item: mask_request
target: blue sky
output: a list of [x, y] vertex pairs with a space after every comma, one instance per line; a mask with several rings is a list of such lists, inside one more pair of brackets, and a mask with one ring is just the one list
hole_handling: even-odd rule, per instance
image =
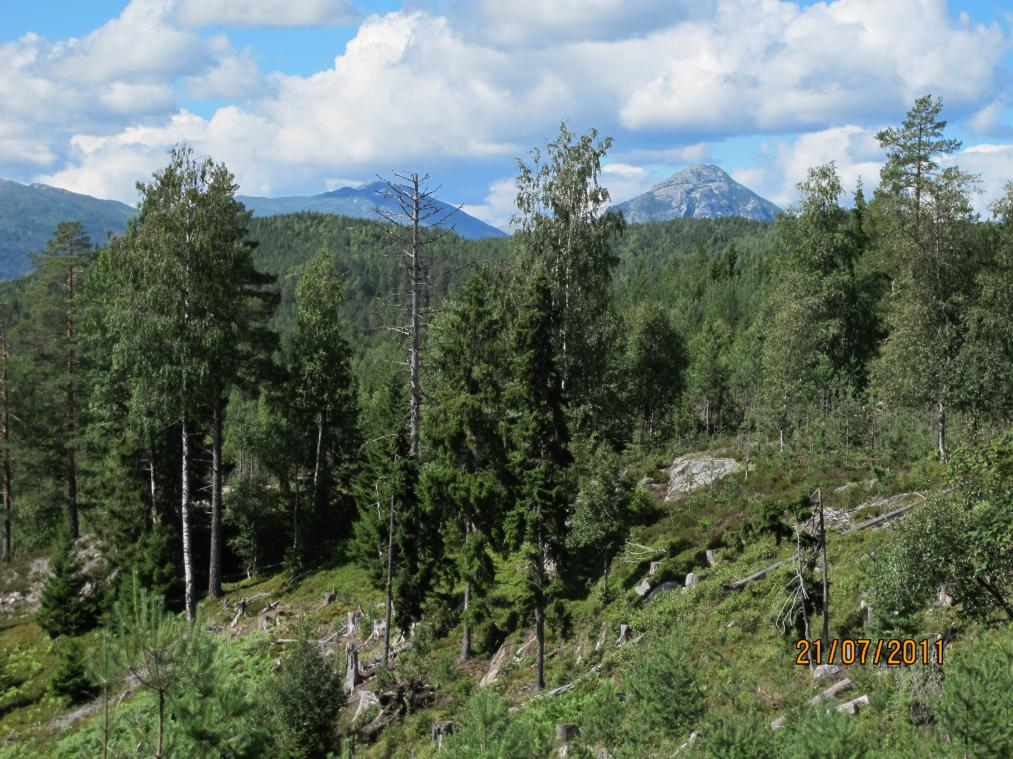
[[167, 148], [181, 139], [230, 166], [245, 194], [313, 194], [399, 168], [427, 170], [443, 185], [442, 197], [493, 223], [504, 226], [511, 215], [516, 158], [552, 136], [564, 118], [579, 132], [594, 127], [615, 139], [602, 180], [620, 202], [693, 162], [716, 162], [741, 181], [780, 204], [790, 203], [807, 166], [835, 159], [847, 188], [861, 176], [867, 188], [874, 186], [882, 158], [874, 139], [875, 130], [899, 122], [915, 96], [929, 92], [943, 96], [952, 133], [964, 141], [959, 164], [981, 175], [981, 211], [1013, 175], [1013, 4], [986, 0], [845, 0], [793, 3], [776, 0], [436, 0], [408, 3], [347, 0], [40, 0], [31, 3], [0, 1], [0, 176], [25, 182], [37, 181], [134, 203], [134, 183], [164, 163]]

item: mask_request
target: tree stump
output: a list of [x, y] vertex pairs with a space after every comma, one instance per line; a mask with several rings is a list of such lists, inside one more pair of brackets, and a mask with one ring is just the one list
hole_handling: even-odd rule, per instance
[[686, 576], [684, 584], [685, 588], [691, 588], [696, 586], [699, 581], [699, 577], [695, 573], [691, 572]]
[[571, 723], [558, 723], [555, 727], [555, 732], [557, 752], [558, 756], [565, 757], [569, 755], [569, 744], [575, 739], [578, 734], [578, 725]]
[[621, 624], [620, 629], [620, 633], [615, 645], [618, 646], [628, 641], [629, 637], [630, 630], [630, 626], [627, 624]]
[[438, 748], [442, 748], [446, 736], [454, 733], [454, 721], [438, 721], [433, 723], [431, 732], [433, 742], [435, 742]]
[[661, 563], [660, 561], [654, 561], [649, 564], [648, 576], [652, 576], [660, 569]]
[[346, 646], [346, 663], [345, 686], [346, 692], [351, 693], [361, 679], [358, 669], [358, 656], [357, 647], [354, 642], [349, 642]]
[[333, 589], [324, 593], [322, 600], [322, 606], [326, 606], [332, 603], [336, 600], [336, 593]]
[[706, 549], [706, 559], [708, 566], [714, 566], [716, 562], [716, 551], [712, 549]]

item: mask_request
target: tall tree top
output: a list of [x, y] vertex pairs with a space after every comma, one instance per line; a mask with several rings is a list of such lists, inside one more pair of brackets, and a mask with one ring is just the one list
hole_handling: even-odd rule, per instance
[[881, 174], [882, 183], [893, 195], [909, 197], [914, 200], [917, 211], [920, 204], [921, 193], [927, 183], [935, 178], [938, 167], [935, 158], [953, 153], [960, 149], [962, 144], [959, 140], [943, 137], [947, 122], [939, 118], [942, 108], [942, 99], [926, 95], [917, 99], [900, 127], [881, 130], [875, 135], [881, 146], [886, 150], [887, 160]]

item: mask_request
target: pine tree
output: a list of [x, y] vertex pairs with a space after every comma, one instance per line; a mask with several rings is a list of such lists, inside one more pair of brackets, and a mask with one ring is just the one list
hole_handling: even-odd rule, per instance
[[46, 457], [50, 476], [64, 484], [67, 516], [71, 537], [75, 539], [80, 536], [78, 481], [78, 459], [80, 412], [85, 403], [81, 397], [81, 376], [80, 323], [83, 280], [93, 254], [92, 242], [80, 222], [63, 222], [58, 225], [44, 252], [32, 256], [35, 268], [24, 300], [27, 306], [26, 339], [37, 366], [37, 381], [33, 383], [35, 393], [40, 399], [37, 408], [41, 413], [30, 420], [35, 446]]
[[528, 571], [528, 587], [534, 608], [536, 641], [535, 664], [535, 690], [544, 688], [545, 614], [549, 597], [551, 563], [558, 566], [564, 557], [568, 514], [571, 457], [561, 376], [558, 366], [554, 333], [556, 318], [549, 279], [539, 270], [525, 284], [512, 335], [513, 375], [507, 398], [510, 410], [510, 458], [512, 473], [517, 482], [517, 494], [511, 521], [515, 528], [512, 537], [514, 545], [523, 551]]
[[879, 383], [891, 399], [912, 409], [932, 404], [936, 412], [938, 457], [947, 460], [947, 410], [965, 405], [967, 398], [959, 379], [961, 373], [960, 352], [966, 337], [966, 306], [974, 300], [973, 288], [976, 263], [973, 225], [977, 218], [967, 196], [974, 178], [952, 166], [940, 170], [934, 159], [958, 150], [960, 142], [942, 137], [946, 122], [938, 118], [942, 101], [919, 97], [900, 129], [885, 130], [877, 135], [889, 158], [883, 168], [882, 196], [891, 223], [888, 243], [900, 266], [892, 288], [888, 320], [889, 335], [879, 363]]

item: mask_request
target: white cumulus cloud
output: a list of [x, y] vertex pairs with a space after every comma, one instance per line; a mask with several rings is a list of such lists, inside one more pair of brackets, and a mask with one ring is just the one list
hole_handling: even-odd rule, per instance
[[348, 24], [356, 20], [361, 14], [349, 0], [244, 0], [240, 2], [233, 0], [182, 0], [178, 9], [178, 18], [185, 24], [193, 26], [252, 26], [287, 27]]

